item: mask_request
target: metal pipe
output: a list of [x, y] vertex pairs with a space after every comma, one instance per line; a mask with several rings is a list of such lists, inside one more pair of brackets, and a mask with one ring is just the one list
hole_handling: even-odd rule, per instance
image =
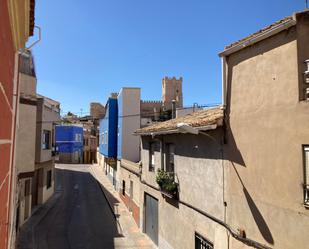
[[27, 49], [27, 50], [31, 50], [30, 49], [41, 41], [41, 28], [38, 26], [33, 26], [38, 29], [39, 33], [38, 32], [39, 37], [38, 40], [34, 41]]
[[[233, 238], [237, 239], [238, 240], [249, 246], [259, 249], [272, 249], [272, 248], [262, 244], [258, 242], [248, 238], [244, 238], [242, 237], [234, 231], [233, 230], [228, 224], [224, 222], [210, 214], [203, 211], [198, 208], [195, 207], [190, 204], [178, 199], [178, 202], [181, 204], [190, 208], [206, 217], [215, 222], [226, 228]], [[160, 191], [160, 189], [152, 185], [141, 179], [141, 183], [155, 190]]]

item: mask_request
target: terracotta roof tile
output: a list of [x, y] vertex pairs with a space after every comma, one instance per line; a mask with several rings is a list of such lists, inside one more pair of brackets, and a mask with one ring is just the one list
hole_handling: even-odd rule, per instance
[[256, 32], [248, 36], [233, 43], [229, 45], [225, 46], [225, 49], [228, 49], [233, 47], [244, 42], [254, 38], [276, 27], [282, 24], [291, 20], [293, 20], [293, 17], [291, 16], [287, 17], [286, 17], [281, 20], [278, 21]]
[[219, 107], [215, 107], [217, 108], [214, 108], [198, 111], [188, 115], [181, 117], [162, 122], [157, 123], [150, 126], [139, 129], [134, 133], [137, 134], [149, 134], [153, 132], [155, 133], [160, 132], [177, 130], [177, 124], [180, 123], [186, 123], [193, 127], [202, 127], [216, 124], [220, 126], [221, 124], [222, 126], [223, 116], [223, 110]]

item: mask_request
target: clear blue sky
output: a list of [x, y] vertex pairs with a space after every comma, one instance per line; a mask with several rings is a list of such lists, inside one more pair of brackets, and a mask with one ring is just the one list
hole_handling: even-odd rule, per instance
[[38, 83], [38, 92], [61, 102], [63, 112], [71, 111], [79, 114], [82, 107], [84, 113], [89, 111], [89, 102], [98, 101], [105, 104], [107, 98], [111, 92], [119, 91], [122, 86], [136, 86], [142, 88], [142, 98], [146, 100], [157, 100], [161, 98], [161, 79], [165, 76], [182, 76], [184, 80], [183, 88], [185, 105], [190, 105], [195, 102], [202, 104], [221, 102], [221, 65], [218, 53], [227, 45], [276, 21], [297, 11], [304, 9], [305, 0], [262, 0], [254, 1], [236, 0], [232, 1], [180, 0], [54, 0], [50, 1], [36, 1], [36, 24], [42, 28], [42, 41], [33, 48], [36, 64]]

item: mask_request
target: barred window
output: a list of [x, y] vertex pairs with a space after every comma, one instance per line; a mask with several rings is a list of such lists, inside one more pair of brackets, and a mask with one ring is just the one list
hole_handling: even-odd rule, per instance
[[309, 145], [305, 145], [303, 146], [304, 164], [304, 204], [309, 207]]
[[213, 244], [202, 236], [200, 234], [196, 233], [195, 234], [195, 249], [213, 249]]

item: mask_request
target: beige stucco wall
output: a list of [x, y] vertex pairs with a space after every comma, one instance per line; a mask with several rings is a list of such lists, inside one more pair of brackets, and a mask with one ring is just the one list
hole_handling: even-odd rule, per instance
[[[19, 226], [21, 227], [27, 220], [31, 215], [31, 200], [32, 196], [31, 194], [26, 196], [24, 195], [25, 191], [25, 182], [26, 180], [30, 180], [30, 185], [31, 187], [32, 179], [30, 178], [26, 178], [28, 179], [23, 179], [19, 181], [18, 185], [19, 193]], [[26, 201], [30, 202], [29, 203], [29, 207], [27, 212], [26, 208]]]
[[125, 191], [127, 196], [130, 196], [130, 181], [134, 182], [133, 183], [133, 200], [137, 206], [139, 206], [140, 200], [140, 180], [139, 176], [131, 172], [125, 168], [120, 166], [123, 163], [119, 162], [118, 166], [119, 174], [119, 192], [123, 191], [122, 190], [122, 182], [124, 179], [126, 187]]
[[[228, 66], [227, 133], [227, 143], [224, 150], [225, 156], [225, 166], [227, 173], [226, 181], [227, 211], [228, 222], [232, 227], [244, 229], [248, 237], [275, 248], [309, 248], [307, 241], [309, 226], [309, 211], [303, 207], [303, 168], [302, 145], [309, 144], [309, 130], [306, 125], [309, 121], [309, 110], [307, 102], [299, 102], [299, 77], [298, 66], [303, 63], [297, 56], [298, 41], [296, 39], [298, 35], [294, 27], [281, 33], [231, 55], [227, 59]], [[243, 248], [243, 244], [232, 240], [230, 248]]]
[[[54, 165], [55, 164], [51, 163], [46, 167], [44, 167], [44, 185], [42, 190], [43, 194], [42, 199], [44, 204], [50, 197], [51, 197], [54, 192]], [[47, 173], [50, 169], [52, 172], [52, 182], [51, 187], [47, 188]]]
[[140, 144], [140, 140], [138, 136], [132, 135], [136, 130], [140, 128], [140, 115], [139, 117], [140, 111], [140, 88], [122, 88], [119, 94], [118, 98], [122, 95], [122, 103], [118, 102], [119, 108], [122, 112], [122, 128], [121, 155], [123, 159], [126, 159], [137, 163], [140, 159], [140, 150], [139, 146]]
[[[54, 192], [54, 161], [52, 160], [47, 162], [39, 164], [36, 165], [37, 168], [42, 168], [43, 170], [43, 172], [41, 176], [40, 183], [38, 187], [38, 204], [42, 204], [46, 202], [52, 195]], [[52, 172], [52, 182], [51, 187], [47, 188], [47, 173], [50, 169]]]
[[17, 173], [34, 171], [35, 155], [35, 145], [36, 123], [36, 106], [31, 105], [19, 104], [19, 119], [16, 138], [17, 139], [16, 148], [16, 163]]
[[[55, 110], [50, 108], [50, 104], [46, 101], [41, 98], [39, 99], [38, 100], [37, 115], [37, 119], [36, 144], [36, 162], [44, 162], [48, 161], [52, 159], [52, 144], [51, 144], [50, 145], [50, 149], [42, 149], [42, 143], [43, 131], [46, 130], [50, 131], [52, 136], [54, 135], [54, 124], [60, 121], [60, 113], [55, 111]], [[51, 138], [51, 139], [50, 143], [52, 143], [52, 137]]]
[[[185, 202], [223, 221], [224, 217], [223, 192], [223, 181], [220, 139], [221, 129], [209, 133], [217, 142], [202, 135], [197, 136], [185, 134], [177, 135], [166, 135], [157, 139], [163, 139], [163, 143], [175, 143], [175, 157], [174, 157], [176, 177], [179, 183], [179, 196], [180, 202], [173, 200], [168, 201], [167, 199], [163, 198], [160, 192], [144, 184], [141, 184], [140, 199], [140, 224], [143, 229], [144, 226], [144, 198], [145, 192], [159, 200], [159, 248], [194, 248], [195, 244], [194, 236], [196, 232], [202, 235], [213, 243], [218, 245], [215, 249], [227, 249], [227, 237], [221, 226], [187, 206], [181, 203]], [[161, 155], [159, 142], [155, 154], [155, 172], [149, 172], [149, 143], [152, 139], [149, 137], [143, 137], [142, 141], [142, 175], [141, 179], [151, 185], [158, 188], [158, 186], [155, 181], [156, 172], [161, 166]]]
[[22, 93], [26, 95], [36, 95], [36, 78], [32, 76], [23, 73], [19, 73], [20, 89], [20, 93]]

